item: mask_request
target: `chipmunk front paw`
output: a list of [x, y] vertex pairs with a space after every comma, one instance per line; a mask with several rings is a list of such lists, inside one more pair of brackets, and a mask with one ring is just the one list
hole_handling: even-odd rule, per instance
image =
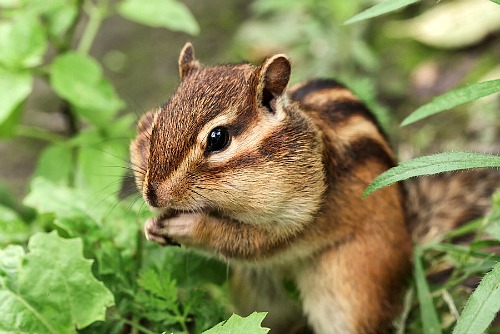
[[162, 215], [148, 219], [145, 224], [144, 230], [147, 240], [155, 242], [162, 246], [173, 245], [177, 245], [189, 243], [192, 239], [194, 229], [197, 223], [201, 220], [202, 216], [198, 214], [186, 214], [184, 213], [173, 217]]

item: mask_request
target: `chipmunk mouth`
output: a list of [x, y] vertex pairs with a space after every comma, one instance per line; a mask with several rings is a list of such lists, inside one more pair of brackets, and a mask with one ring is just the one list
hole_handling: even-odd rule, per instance
[[180, 208], [175, 208], [171, 207], [169, 208], [157, 208], [152, 210], [155, 215], [159, 219], [164, 220], [184, 214], [205, 214], [209, 216], [220, 218], [226, 216], [220, 209], [208, 207], [201, 207], [203, 208], [198, 207], [194, 209]]

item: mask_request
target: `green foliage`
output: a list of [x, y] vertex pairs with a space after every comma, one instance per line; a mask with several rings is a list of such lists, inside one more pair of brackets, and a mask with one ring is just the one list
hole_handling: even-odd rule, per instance
[[426, 334], [437, 334], [442, 333], [439, 320], [432, 299], [430, 292], [421, 258], [421, 251], [420, 246], [416, 245], [414, 249], [414, 278], [418, 296], [423, 327], [423, 332]]
[[492, 321], [500, 308], [500, 263], [497, 263], [490, 272], [483, 277], [480, 284], [467, 303], [456, 326], [453, 331], [454, 334], [477, 333], [483, 333]]
[[51, 65], [51, 85], [57, 94], [68, 101], [71, 105], [75, 106], [75, 112], [97, 127], [102, 128], [112, 120], [116, 114], [125, 104], [120, 100], [111, 84], [103, 78], [99, 64], [91, 57], [77, 53], [68, 52], [56, 58]]
[[265, 334], [269, 332], [269, 329], [261, 327], [261, 323], [267, 313], [260, 313], [254, 312], [247, 317], [243, 318], [235, 314], [232, 315], [228, 320], [221, 323], [209, 330], [204, 332], [203, 334], [243, 334], [250, 333], [261, 334]]
[[[123, 180], [129, 169], [127, 160], [129, 140], [133, 135], [132, 124], [136, 121], [132, 115], [119, 115], [125, 104], [104, 74], [98, 61], [88, 54], [103, 21], [113, 15], [120, 14], [136, 22], [196, 34], [199, 30], [198, 24], [185, 5], [176, 1], [141, 2], [132, 0], [116, 1], [19, 0], [0, 2], [0, 97], [0, 135], [4, 137], [19, 135], [45, 140], [49, 144], [40, 157], [24, 203], [31, 210], [15, 203], [0, 190], [0, 246], [6, 246], [0, 253], [0, 332], [70, 333], [123, 333], [130, 329], [132, 333], [191, 332], [199, 333], [226, 318], [226, 301], [222, 297], [227, 276], [227, 266], [182, 249], [165, 249], [160, 252], [159, 247], [145, 242], [141, 228], [147, 214], [138, 198], [123, 198], [119, 193], [125, 190]], [[60, 113], [67, 120], [68, 138], [48, 131], [19, 125], [25, 100], [31, 95], [34, 78], [45, 80], [60, 99]], [[83, 28], [81, 39], [77, 38], [75, 31], [77, 24]], [[41, 230], [53, 232], [32, 234]], [[48, 50], [55, 53], [48, 57]], [[28, 252], [22, 247], [27, 243]]]
[[187, 7], [183, 3], [173, 0], [151, 0], [146, 2], [139, 0], [126, 0], [119, 5], [118, 10], [121, 15], [133, 21], [155, 27], [164, 27], [176, 31], [182, 31], [190, 34], [197, 35], [200, 29], [195, 19], [192, 15]]
[[500, 92], [500, 79], [485, 82], [473, 84], [469, 86], [453, 90], [447, 93], [437, 97], [431, 102], [419, 108], [405, 119], [400, 125], [404, 126], [411, 124], [417, 121], [443, 111], [448, 110], [462, 104], [476, 100], [480, 98], [491, 94]]
[[402, 8], [417, 2], [421, 0], [388, 0], [378, 4], [354, 16], [345, 22], [344, 24], [350, 24], [364, 20], [372, 18], [388, 13]]
[[114, 304], [113, 295], [104, 285], [93, 277], [90, 269], [92, 261], [82, 258], [82, 243], [80, 239], [63, 239], [53, 232], [49, 234], [38, 233], [32, 236], [28, 245], [29, 253], [25, 254], [21, 246], [12, 245], [0, 252], [0, 326], [2, 331], [50, 333], [73, 333], [75, 328], [83, 328], [98, 320], [104, 320], [106, 308]]
[[388, 170], [377, 177], [367, 188], [363, 196], [367, 196], [374, 191], [403, 180], [413, 177], [440, 173], [449, 171], [475, 168], [496, 167], [500, 166], [500, 156], [466, 152], [446, 152], [417, 158], [401, 163], [397, 166]]

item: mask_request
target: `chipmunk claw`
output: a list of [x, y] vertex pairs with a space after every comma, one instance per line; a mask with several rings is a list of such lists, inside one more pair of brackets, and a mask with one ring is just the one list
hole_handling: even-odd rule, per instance
[[154, 242], [162, 246], [180, 246], [180, 244], [173, 239], [173, 238], [169, 236], [168, 231], [168, 220], [161, 216], [156, 216], [158, 217], [153, 217], [148, 219], [145, 223], [144, 228], [144, 232], [147, 240]]

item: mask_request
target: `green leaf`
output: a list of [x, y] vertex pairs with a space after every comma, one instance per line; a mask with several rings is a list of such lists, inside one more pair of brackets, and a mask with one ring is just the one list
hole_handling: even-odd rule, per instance
[[456, 89], [435, 98], [429, 103], [419, 108], [402, 121], [401, 126], [405, 126], [413, 123], [427, 117], [452, 108], [457, 106], [500, 91], [500, 79], [488, 81], [474, 84], [464, 87]]
[[419, 246], [416, 246], [414, 250], [414, 277], [417, 291], [424, 334], [437, 334], [441, 333], [440, 323], [433, 303], [422, 262], [421, 256], [422, 252]]
[[73, 171], [72, 152], [72, 148], [67, 145], [59, 144], [50, 146], [44, 150], [39, 159], [37, 165], [34, 175], [34, 177], [41, 177], [56, 184], [65, 185], [69, 185], [69, 178]]
[[13, 72], [0, 67], [0, 101], [2, 101], [0, 104], [0, 125], [7, 121], [11, 115], [15, 112], [16, 108], [26, 99], [31, 92], [33, 84], [32, 76], [27, 72]]
[[500, 5], [500, 0], [490, 0], [493, 2]]
[[43, 27], [39, 22], [37, 16], [27, 13], [15, 17], [13, 21], [9, 22], [4, 21], [0, 23], [0, 50], [3, 50], [0, 54], [0, 63], [9, 68], [23, 68], [32, 67], [41, 64], [47, 47], [47, 41]]
[[[75, 181], [76, 186], [102, 199], [109, 197], [117, 200], [122, 185], [123, 177], [127, 171], [128, 151], [128, 140], [110, 140], [101, 136], [97, 129], [92, 129], [83, 133], [76, 139], [81, 145], [78, 151], [78, 165], [76, 166]], [[115, 126], [120, 126], [116, 122]], [[131, 137], [121, 137], [125, 139]]]
[[382, 3], [376, 5], [356, 15], [343, 23], [346, 24], [350, 24], [371, 18], [385, 14], [399, 9], [420, 1], [421, 0], [389, 0]]
[[39, 213], [53, 213], [59, 218], [76, 218], [87, 217], [95, 221], [99, 221], [104, 215], [106, 209], [97, 205], [99, 202], [91, 196], [83, 192], [62, 186], [58, 186], [51, 182], [43, 178], [37, 177], [30, 183], [31, 190], [24, 200], [24, 204], [31, 207], [36, 208]]
[[202, 333], [204, 334], [246, 334], [250, 333], [255, 334], [265, 334], [269, 332], [269, 329], [261, 327], [261, 324], [267, 313], [265, 312], [254, 312], [246, 317], [242, 317], [238, 315], [234, 314], [226, 321], [222, 322], [210, 329]]
[[48, 32], [52, 36], [61, 36], [70, 28], [78, 13], [78, 6], [77, 1], [73, 0], [28, 0], [29, 5], [24, 8], [30, 11], [42, 18], [43, 22], [46, 24]]
[[0, 320], [0, 331], [28, 332], [33, 333], [74, 333], [76, 328], [81, 329], [96, 321], [104, 319], [106, 308], [114, 304], [113, 296], [107, 288], [93, 277], [91, 271], [92, 261], [84, 258], [82, 254], [82, 244], [81, 239], [62, 239], [54, 232], [49, 234], [43, 233], [38, 233], [32, 236], [28, 245], [29, 251], [23, 258], [20, 248], [9, 247], [0, 253]]
[[29, 232], [26, 224], [19, 216], [15, 211], [0, 204], [0, 245], [6, 245], [10, 243], [17, 242], [22, 242], [28, 239], [28, 234]]
[[154, 27], [163, 27], [175, 31], [181, 31], [193, 35], [199, 34], [199, 27], [195, 19], [187, 7], [183, 3], [173, 0], [151, 0], [146, 2], [141, 0], [125, 0], [118, 5], [118, 11], [123, 17], [136, 22]]
[[497, 263], [494, 267], [492, 271], [485, 275], [480, 284], [471, 296], [468, 301], [453, 331], [453, 334], [470, 333], [484, 333], [500, 309], [500, 263]]
[[397, 166], [390, 169], [380, 175], [368, 186], [363, 195], [364, 197], [375, 191], [391, 184], [417, 176], [427, 175], [456, 170], [475, 168], [496, 167], [500, 167], [500, 156], [485, 154], [462, 152], [448, 152], [421, 157], [401, 163]]
[[124, 102], [118, 97], [113, 87], [108, 81], [103, 78], [99, 64], [93, 59], [85, 55], [74, 53], [67, 53], [56, 58], [53, 63], [51, 69], [51, 84], [57, 94], [66, 99], [71, 103], [76, 106], [76, 112], [98, 127], [108, 127], [109, 123], [118, 110], [124, 106]]

